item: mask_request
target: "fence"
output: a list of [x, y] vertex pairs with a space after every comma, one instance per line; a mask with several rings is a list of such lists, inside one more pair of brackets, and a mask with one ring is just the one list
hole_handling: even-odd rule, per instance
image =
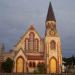
[[75, 75], [75, 73], [67, 73], [55, 74], [32, 74], [20, 73], [0, 73], [0, 75]]

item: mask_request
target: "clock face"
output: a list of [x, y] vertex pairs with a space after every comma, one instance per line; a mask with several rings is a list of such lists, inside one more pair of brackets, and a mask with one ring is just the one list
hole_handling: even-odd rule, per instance
[[55, 32], [54, 31], [50, 31], [49, 34], [53, 36], [54, 34], [55, 36]]

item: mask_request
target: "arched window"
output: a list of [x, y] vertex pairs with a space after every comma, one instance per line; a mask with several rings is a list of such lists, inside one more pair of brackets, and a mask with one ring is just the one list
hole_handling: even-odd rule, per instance
[[32, 62], [29, 62], [29, 67], [32, 67], [33, 66]]
[[52, 50], [56, 49], [56, 43], [53, 39], [50, 43], [50, 49]]
[[28, 51], [28, 38], [26, 38], [25, 41], [25, 50]]
[[29, 62], [29, 67], [36, 67], [36, 66], [35, 62]]
[[33, 63], [33, 67], [36, 67], [36, 65], [34, 61]]
[[32, 31], [29, 35], [29, 47], [30, 51], [33, 51], [34, 47], [34, 33]]
[[34, 45], [35, 52], [38, 52], [39, 46], [39, 41], [40, 40], [36, 39], [35, 38]]

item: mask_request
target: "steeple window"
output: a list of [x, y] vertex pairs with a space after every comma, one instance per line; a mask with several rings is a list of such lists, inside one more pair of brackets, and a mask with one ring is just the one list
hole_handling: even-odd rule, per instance
[[50, 48], [51, 50], [55, 50], [56, 48], [56, 43], [53, 39], [50, 43]]

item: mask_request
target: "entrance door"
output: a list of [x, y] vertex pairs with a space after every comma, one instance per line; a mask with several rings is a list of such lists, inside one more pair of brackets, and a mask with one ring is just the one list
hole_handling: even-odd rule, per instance
[[23, 58], [19, 57], [17, 60], [17, 65], [16, 63], [17, 67], [16, 70], [17, 68], [17, 72], [23, 72], [24, 70], [24, 62]]
[[50, 73], [56, 73], [56, 61], [53, 57], [50, 61]]

